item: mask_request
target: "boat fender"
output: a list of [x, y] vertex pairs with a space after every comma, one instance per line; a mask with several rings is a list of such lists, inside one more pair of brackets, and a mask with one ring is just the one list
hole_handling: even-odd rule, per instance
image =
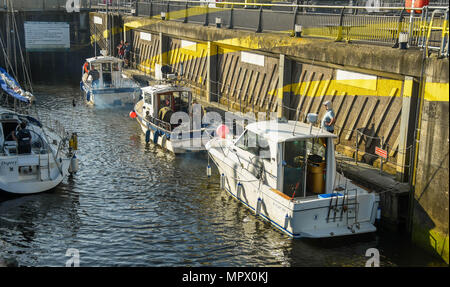
[[74, 154], [71, 160], [69, 167], [69, 172], [72, 173], [76, 173], [78, 170], [78, 160], [75, 154]]
[[158, 141], [159, 133], [160, 132], [156, 131], [154, 133], [153, 141], [156, 145]]
[[145, 136], [145, 142], [148, 143], [150, 142], [150, 130], [147, 130]]
[[163, 133], [162, 138], [161, 146], [165, 147], [166, 145], [166, 141], [167, 137], [165, 133], [164, 135]]
[[378, 207], [376, 215], [376, 221], [379, 222], [381, 218], [381, 207]]
[[224, 189], [225, 187], [225, 177], [223, 173], [221, 174], [220, 183], [220, 189]]
[[90, 99], [90, 91], [88, 91], [86, 95], [86, 99], [89, 103]]
[[242, 191], [243, 186], [242, 185], [239, 181], [237, 184], [236, 192], [236, 196], [239, 198]]
[[73, 149], [74, 150], [78, 150], [78, 146], [77, 133], [74, 132], [69, 140], [69, 147]]
[[206, 171], [207, 175], [207, 177], [211, 177], [211, 167], [208, 163]]
[[255, 214], [257, 215], [260, 214], [261, 207], [262, 203], [262, 199], [259, 197], [258, 196], [257, 203], [255, 210]]
[[290, 218], [288, 214], [285, 215], [284, 228], [286, 229], [288, 226]]

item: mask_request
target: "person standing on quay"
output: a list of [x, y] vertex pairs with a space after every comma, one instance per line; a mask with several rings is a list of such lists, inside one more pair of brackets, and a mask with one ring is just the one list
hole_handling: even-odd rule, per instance
[[334, 125], [336, 121], [334, 110], [333, 110], [331, 101], [326, 101], [324, 104], [327, 110], [322, 120], [321, 127], [327, 131], [333, 133], [334, 131]]

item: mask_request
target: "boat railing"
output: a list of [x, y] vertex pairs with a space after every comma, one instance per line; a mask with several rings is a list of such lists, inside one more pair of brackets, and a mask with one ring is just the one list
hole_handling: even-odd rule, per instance
[[41, 122], [45, 128], [52, 132], [62, 139], [67, 138], [68, 134], [64, 126], [59, 121], [54, 119], [50, 119], [49, 117], [43, 117], [42, 119], [41, 117]]
[[154, 117], [148, 116], [147, 115], [146, 120], [149, 121], [159, 127], [169, 132], [173, 131], [172, 130], [172, 128], [171, 124], [163, 121]]

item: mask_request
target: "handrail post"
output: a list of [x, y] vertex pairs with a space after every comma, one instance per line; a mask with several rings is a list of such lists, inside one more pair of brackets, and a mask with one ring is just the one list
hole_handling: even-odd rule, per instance
[[[415, 10], [411, 10], [410, 16], [409, 23], [408, 39], [408, 43], [410, 46], [412, 42], [411, 41], [413, 34], [413, 25], [415, 13]], [[411, 7], [412, 8], [416, 7], [415, 6], [415, 0], [412, 0]], [[401, 32], [400, 30], [399, 33]]]
[[[395, 38], [395, 42], [392, 48], [398, 48], [399, 46], [399, 36], [401, 32], [402, 28], [402, 21], [404, 16], [403, 15], [405, 11], [405, 7], [401, 12], [399, 18], [397, 32]], [[411, 36], [411, 32], [410, 35], [408, 37], [410, 40]]]
[[153, 17], [152, 13], [153, 15], [153, 0], [150, 0], [149, 11], [149, 17], [152, 18]]
[[[293, 18], [293, 31], [292, 36], [295, 36], [295, 27], [297, 23], [296, 19], [297, 17], [298, 7], [297, 5], [294, 9]], [[295, 2], [297, 2], [296, 4], [298, 5], [298, 0]]]
[[209, 2], [205, 2], [207, 3], [206, 6], [205, 22], [204, 22], [203, 26], [208, 26], [209, 24]]
[[345, 8], [344, 6], [341, 11], [339, 22], [338, 30], [338, 34], [335, 40], [336, 41], [341, 41], [343, 36], [342, 37], [343, 31], [343, 20]]
[[169, 20], [170, 6], [170, 1], [168, 1], [167, 4], [166, 19], [167, 20]]
[[230, 10], [230, 13], [229, 24], [227, 28], [229, 29], [233, 29], [233, 9], [234, 11], [233, 4]]
[[[444, 57], [447, 55], [448, 57], [448, 52], [449, 32], [447, 26], [448, 28], [449, 14], [449, 9], [447, 8], [445, 12], [445, 20], [443, 21], [441, 38], [441, 42], [439, 54], [440, 57]], [[447, 42], [447, 50], [445, 53], [445, 46]]]
[[255, 32], [257, 33], [261, 33], [262, 31], [262, 19], [263, 7], [264, 6], [260, 5], [259, 15], [258, 26], [256, 31]]
[[186, 1], [185, 6], [185, 19], [184, 17], [183, 23], [188, 23], [188, 1]]

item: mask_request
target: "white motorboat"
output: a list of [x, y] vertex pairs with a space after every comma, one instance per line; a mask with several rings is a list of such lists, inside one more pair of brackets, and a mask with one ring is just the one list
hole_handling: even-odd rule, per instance
[[[49, 190], [57, 186], [69, 173], [69, 171], [76, 171], [77, 167], [77, 160], [75, 154], [77, 147], [73, 145], [74, 133], [69, 141], [66, 133], [61, 128], [58, 132], [45, 127], [36, 119], [30, 116], [16, 113], [12, 111], [0, 108], [0, 190], [6, 192], [20, 195], [37, 193]], [[12, 134], [15, 133], [19, 126], [24, 121], [28, 123], [26, 128], [30, 131], [31, 137], [30, 146], [27, 152], [24, 153], [19, 147], [17, 142], [13, 138]], [[66, 136], [59, 136], [62, 132]], [[72, 145], [69, 147], [68, 140]]]
[[[152, 142], [176, 154], [194, 152], [205, 151], [204, 144], [211, 138], [207, 132], [214, 132], [206, 129], [208, 129], [210, 125], [201, 124], [201, 117], [205, 112], [201, 105], [192, 101], [192, 95], [191, 91], [188, 87], [182, 86], [168, 82], [142, 88], [142, 99], [136, 103], [134, 110], [129, 114], [136, 118], [146, 136], [146, 142]], [[199, 120], [194, 120], [197, 115]], [[171, 117], [175, 114], [175, 118]]]
[[122, 74], [123, 59], [121, 59], [109, 56], [99, 56], [86, 59], [88, 66], [88, 73], [83, 69], [82, 81], [80, 83], [80, 88], [84, 93], [87, 102], [96, 106], [106, 107], [134, 105], [140, 96], [141, 91], [139, 86], [136, 82]]
[[249, 124], [240, 137], [235, 140], [231, 138], [214, 138], [206, 144], [207, 152], [219, 170], [221, 187], [263, 219], [268, 221], [279, 230], [295, 238], [303, 237], [318, 238], [340, 236], [373, 232], [377, 230], [374, 224], [379, 203], [379, 195], [361, 188], [336, 172], [335, 151], [333, 140], [336, 136], [324, 130], [303, 123], [280, 119], [269, 121], [262, 121]]

